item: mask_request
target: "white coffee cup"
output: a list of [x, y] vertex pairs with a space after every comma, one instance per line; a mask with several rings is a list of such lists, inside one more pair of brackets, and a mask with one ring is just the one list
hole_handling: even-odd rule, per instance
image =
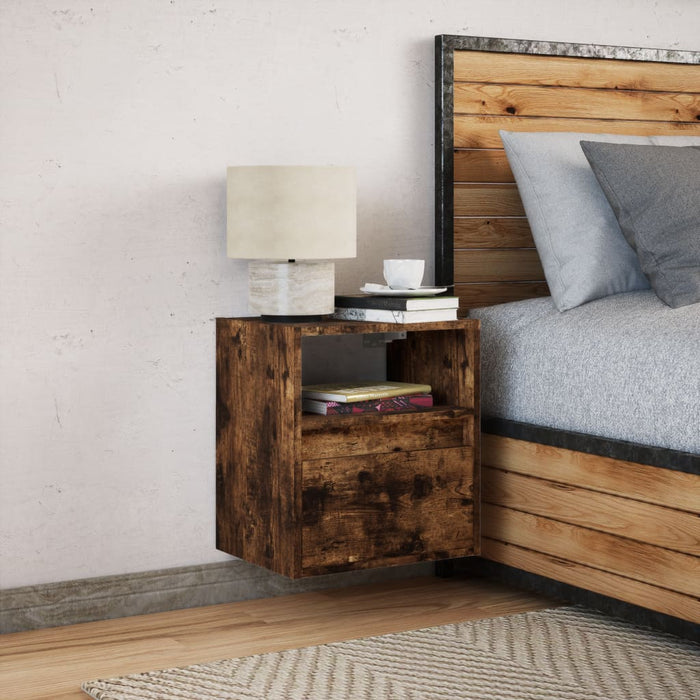
[[423, 278], [425, 261], [420, 259], [388, 259], [383, 261], [383, 274], [387, 285], [393, 289], [416, 289], [420, 287]]

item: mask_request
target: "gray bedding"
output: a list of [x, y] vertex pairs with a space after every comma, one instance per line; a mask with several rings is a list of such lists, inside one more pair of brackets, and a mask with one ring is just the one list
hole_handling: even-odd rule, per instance
[[482, 411], [483, 415], [700, 454], [700, 303], [671, 310], [650, 289], [605, 297], [564, 312], [559, 312], [549, 297], [472, 310], [470, 316], [482, 320]]

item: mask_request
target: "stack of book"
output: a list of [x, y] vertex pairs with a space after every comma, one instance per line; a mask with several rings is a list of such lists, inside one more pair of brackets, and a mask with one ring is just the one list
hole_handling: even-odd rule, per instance
[[367, 295], [361, 295], [336, 295], [335, 300], [335, 318], [342, 320], [348, 320], [399, 323], [411, 323], [445, 321], [457, 319], [457, 311], [459, 302], [458, 297], [450, 296], [415, 297]]
[[302, 387], [302, 411], [325, 415], [342, 414], [352, 414], [372, 412], [416, 411], [433, 406], [433, 401], [430, 385], [398, 382], [374, 382], [306, 385]]

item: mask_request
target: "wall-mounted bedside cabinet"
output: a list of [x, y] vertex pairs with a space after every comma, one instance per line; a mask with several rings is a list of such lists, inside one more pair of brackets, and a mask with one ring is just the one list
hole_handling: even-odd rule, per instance
[[[337, 321], [306, 323], [269, 323], [256, 318], [217, 319], [217, 548], [291, 578], [355, 569], [478, 555], [479, 539], [479, 402], [479, 321], [469, 320], [404, 325]], [[406, 331], [406, 338], [386, 344], [386, 379], [431, 384], [435, 407], [418, 412], [321, 416], [301, 412], [302, 339], [313, 336], [390, 333]]]

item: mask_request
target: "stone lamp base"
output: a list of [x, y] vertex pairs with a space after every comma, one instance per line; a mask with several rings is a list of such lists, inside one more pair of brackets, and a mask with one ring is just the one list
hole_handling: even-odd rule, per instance
[[249, 305], [252, 311], [264, 316], [295, 317], [327, 315], [334, 313], [335, 308], [334, 299], [334, 263], [326, 261], [251, 261], [248, 266], [249, 280]]

